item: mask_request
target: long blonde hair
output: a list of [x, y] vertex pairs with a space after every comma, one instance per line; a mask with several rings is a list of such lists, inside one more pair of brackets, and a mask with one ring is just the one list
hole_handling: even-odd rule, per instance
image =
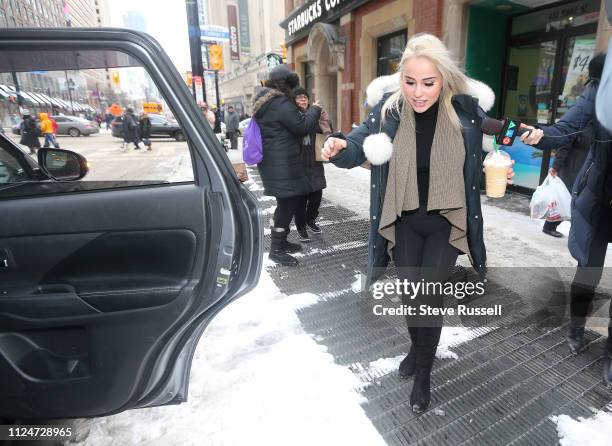
[[398, 66], [399, 78], [398, 90], [389, 97], [382, 108], [382, 116], [384, 120], [389, 110], [395, 111], [400, 116], [400, 106], [406, 105], [407, 101], [402, 94], [401, 84], [404, 80], [402, 74], [405, 64], [411, 59], [417, 57], [427, 58], [434, 64], [442, 76], [442, 87], [439, 102], [445, 109], [453, 124], [457, 129], [461, 129], [460, 121], [452, 105], [452, 95], [468, 93], [467, 77], [461, 70], [453, 59], [451, 53], [440, 39], [430, 34], [417, 34], [408, 41]]

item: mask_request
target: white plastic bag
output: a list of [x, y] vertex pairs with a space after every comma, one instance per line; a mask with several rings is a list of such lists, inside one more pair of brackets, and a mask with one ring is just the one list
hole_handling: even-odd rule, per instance
[[557, 176], [552, 176], [549, 174], [541, 185], [538, 186], [532, 197], [530, 204], [530, 214], [532, 219], [543, 219], [553, 222], [570, 220], [571, 216], [571, 195], [562, 180]]

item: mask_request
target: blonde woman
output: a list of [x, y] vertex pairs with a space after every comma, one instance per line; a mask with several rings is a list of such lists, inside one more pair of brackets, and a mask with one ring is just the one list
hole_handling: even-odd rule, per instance
[[[482, 132], [480, 128], [484, 113], [493, 105], [494, 95], [487, 86], [466, 77], [454, 62], [444, 44], [436, 36], [421, 34], [410, 39], [401, 58], [397, 74], [375, 80], [367, 89], [368, 104], [374, 107], [361, 125], [346, 136], [335, 134], [326, 140], [323, 155], [338, 167], [351, 168], [369, 160], [371, 164], [371, 226], [369, 236], [368, 285], [380, 278], [392, 255], [400, 280], [446, 282], [459, 254], [467, 254], [476, 270], [483, 276], [487, 272], [480, 199]], [[413, 412], [420, 413], [426, 410], [430, 401], [430, 376], [443, 322], [441, 315], [407, 318], [411, 344], [410, 352], [399, 365], [400, 378], [414, 377], [410, 402]], [[404, 296], [404, 303], [418, 312], [422, 306], [443, 307], [443, 295]], [[514, 173], [509, 169], [509, 182]]]

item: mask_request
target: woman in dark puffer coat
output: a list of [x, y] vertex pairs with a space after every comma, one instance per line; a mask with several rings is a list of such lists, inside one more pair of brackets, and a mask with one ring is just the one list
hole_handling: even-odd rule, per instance
[[[525, 143], [544, 149], [571, 145], [578, 136], [592, 140], [587, 158], [577, 176], [572, 189], [571, 226], [568, 243], [569, 250], [578, 263], [577, 270], [571, 286], [571, 316], [567, 339], [568, 346], [572, 353], [577, 354], [586, 346], [584, 337], [586, 318], [592, 307], [596, 289], [602, 277], [608, 243], [612, 242], [612, 135], [597, 121], [595, 113], [595, 103], [605, 59], [605, 54], [594, 56], [589, 65], [589, 83], [575, 104], [557, 124], [538, 128], [523, 126], [532, 130], [530, 134], [525, 133], [521, 138]], [[608, 386], [612, 386], [612, 326], [608, 326], [608, 339], [603, 360], [603, 381]], [[612, 305], [609, 312], [612, 321]]]
[[264, 89], [254, 98], [253, 115], [261, 130], [263, 158], [258, 167], [264, 188], [264, 194], [276, 197], [277, 207], [274, 214], [274, 223], [271, 229], [271, 247], [269, 259], [287, 266], [296, 266], [300, 263], [289, 254], [301, 250], [301, 245], [288, 242], [287, 237], [291, 221], [303, 196], [312, 192], [309, 179], [304, 169], [301, 141], [303, 137], [315, 131], [322, 110], [316, 101], [305, 114], [300, 112], [294, 102], [292, 91], [299, 83], [299, 77], [284, 64], [273, 69]]

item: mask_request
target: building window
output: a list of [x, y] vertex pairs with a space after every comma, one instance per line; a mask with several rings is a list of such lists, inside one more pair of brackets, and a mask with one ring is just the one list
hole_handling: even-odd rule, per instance
[[403, 52], [407, 42], [407, 30], [405, 29], [400, 31], [378, 38], [377, 43], [377, 76], [388, 75], [396, 72]]

